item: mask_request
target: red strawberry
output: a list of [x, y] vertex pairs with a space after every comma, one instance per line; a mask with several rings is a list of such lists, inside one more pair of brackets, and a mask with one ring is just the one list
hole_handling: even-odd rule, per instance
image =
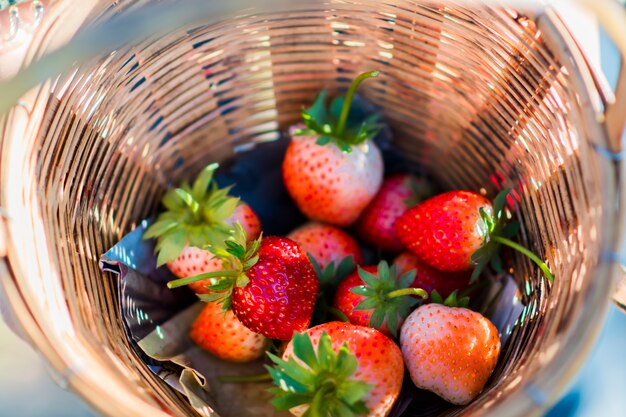
[[419, 260], [417, 256], [409, 252], [403, 252], [394, 259], [393, 264], [398, 268], [398, 273], [402, 274], [411, 271], [415, 271], [415, 278], [411, 286], [415, 288], [421, 288], [430, 294], [434, 289], [444, 298], [446, 298], [455, 291], [461, 291], [468, 287], [471, 274], [468, 272], [461, 272], [453, 273], [440, 271], [430, 267]]
[[[156, 238], [157, 265], [166, 264], [175, 276], [182, 278], [223, 269], [222, 262], [211, 253], [209, 248], [215, 246], [223, 246], [225, 241], [234, 233], [234, 224], [240, 223], [246, 232], [249, 240], [257, 239], [261, 230], [259, 219], [250, 206], [227, 194], [230, 188], [219, 189], [213, 181], [213, 174], [219, 165], [211, 164], [202, 171], [192, 186], [184, 183], [181, 188], [172, 189], [167, 192], [162, 201], [167, 210], [159, 215], [158, 219], [144, 234], [145, 239]], [[198, 293], [207, 293], [205, 287], [210, 282], [196, 282], [189, 286]]]
[[479, 209], [483, 209], [488, 215], [493, 215], [493, 209], [489, 200], [479, 194], [467, 191], [452, 191], [431, 198], [406, 211], [396, 222], [397, 235], [405, 246], [419, 257], [425, 263], [440, 270], [452, 272], [469, 270], [474, 266], [471, 257], [484, 243], [488, 234], [488, 227], [481, 216]]
[[358, 264], [362, 263], [362, 258], [360, 249], [357, 242], [348, 234], [342, 230], [333, 226], [315, 222], [310, 222], [292, 231], [287, 237], [300, 244], [304, 251], [316, 260], [321, 269], [325, 269], [332, 261], [337, 265], [345, 258], [352, 255], [354, 263]]
[[480, 314], [464, 308], [450, 307], [437, 304], [429, 304], [420, 307], [408, 316], [401, 329], [400, 342], [404, 361], [415, 385], [420, 388], [430, 390], [453, 404], [464, 405], [473, 400], [483, 389], [496, 365], [500, 350], [500, 341], [497, 330], [491, 322]]
[[397, 235], [402, 243], [425, 263], [439, 270], [450, 272], [466, 271], [476, 266], [472, 274], [471, 281], [476, 279], [489, 262], [498, 273], [502, 270], [500, 259], [498, 255], [500, 245], [506, 245], [522, 253], [538, 265], [551, 282], [553, 278], [548, 266], [529, 250], [509, 239], [518, 232], [519, 226], [517, 222], [507, 223], [505, 205], [509, 190], [503, 190], [494, 200], [494, 204], [479, 194], [469, 191], [455, 191], [447, 192], [431, 198], [406, 211], [396, 222], [395, 226]]
[[367, 243], [382, 250], [392, 252], [399, 252], [403, 248], [394, 228], [394, 223], [408, 208], [412, 207], [430, 195], [429, 185], [423, 180], [408, 174], [398, 174], [385, 179], [377, 195], [362, 213], [355, 226], [358, 236]]
[[242, 228], [238, 226], [236, 235], [232, 240], [226, 241], [227, 250], [216, 250], [216, 254], [230, 264], [231, 270], [213, 272], [170, 282], [168, 286], [172, 288], [209, 278], [215, 283], [208, 288], [211, 293], [200, 295], [201, 300], [212, 302], [216, 301], [221, 303], [224, 310], [232, 309], [239, 320], [252, 331], [273, 339], [289, 340], [294, 331], [303, 331], [308, 327], [313, 311], [319, 284], [316, 274], [307, 256], [298, 244], [287, 238], [275, 237], [267, 237], [246, 243], [246, 235]]
[[232, 311], [224, 312], [219, 304], [212, 302], [206, 304], [204, 308], [192, 325], [190, 332], [191, 339], [203, 349], [224, 360], [235, 362], [248, 362], [260, 358], [268, 345], [268, 340], [264, 337], [251, 331], [237, 319]]
[[349, 276], [338, 286], [335, 296], [333, 306], [345, 314], [351, 323], [375, 328], [388, 335], [397, 335], [398, 328], [414, 306], [418, 301], [412, 297], [405, 297], [409, 295], [418, 295], [425, 299], [428, 295], [423, 289], [409, 287], [414, 280], [415, 272], [411, 271], [398, 277], [395, 266], [389, 267], [385, 261], [381, 261], [378, 266], [368, 266], [360, 268]]
[[273, 389], [276, 397], [273, 403], [278, 410], [288, 410], [297, 417], [307, 413], [312, 416], [347, 416], [366, 415], [372, 417], [384, 417], [388, 415], [401, 390], [404, 373], [404, 368], [400, 351], [393, 341], [374, 329], [340, 322], [331, 322], [311, 328], [303, 334], [295, 334], [281, 358], [270, 355], [276, 366], [268, 369], [278, 387]]
[[374, 197], [382, 182], [383, 170], [383, 163], [380, 151], [372, 140], [380, 128], [375, 115], [364, 120], [348, 121], [348, 115], [355, 90], [362, 80], [379, 74], [371, 71], [356, 78], [346, 96], [337, 97], [327, 109], [325, 105], [326, 95], [325, 91], [320, 94], [313, 106], [302, 114], [304, 124], [293, 127], [290, 131], [292, 138], [288, 147], [282, 166], [284, 182], [289, 193], [301, 211], [310, 219], [341, 226], [348, 226], [354, 222]]

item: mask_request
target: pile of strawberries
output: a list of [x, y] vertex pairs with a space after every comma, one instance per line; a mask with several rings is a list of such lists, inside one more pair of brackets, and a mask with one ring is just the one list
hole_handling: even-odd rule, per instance
[[[163, 199], [164, 211], [143, 237], [156, 239], [157, 264], [166, 265], [178, 279], [167, 284], [172, 288], [188, 284], [207, 305], [189, 330], [191, 338], [207, 351], [224, 360], [242, 362], [255, 360], [267, 353], [274, 365], [267, 370], [276, 384], [274, 406], [298, 416], [387, 416], [400, 392], [406, 368], [415, 386], [432, 391], [453, 404], [467, 404], [482, 391], [498, 361], [500, 346], [498, 331], [488, 319], [469, 309], [467, 296], [477, 290], [481, 272], [489, 265], [497, 271], [503, 269], [498, 254], [501, 244], [525, 252], [524, 248], [509, 239], [517, 232], [517, 224], [507, 221], [506, 190], [492, 202], [472, 191], [451, 191], [431, 197], [426, 180], [406, 173], [383, 178], [383, 158], [373, 139], [382, 127], [376, 114], [357, 122], [348, 117], [356, 88], [363, 80], [378, 75], [374, 72], [359, 75], [346, 94], [328, 102], [324, 91], [303, 114], [302, 123], [290, 128], [290, 141], [282, 166], [284, 184], [301, 212], [311, 220], [284, 237], [263, 236], [260, 221], [250, 206], [229, 194], [230, 188], [218, 188], [213, 177], [218, 164], [208, 165], [193, 182], [168, 191]], [[346, 231], [347, 227], [360, 241], [384, 254], [377, 265], [364, 265], [360, 244]], [[553, 278], [545, 265], [533, 256], [549, 279]], [[271, 340], [284, 341], [278, 350]]]

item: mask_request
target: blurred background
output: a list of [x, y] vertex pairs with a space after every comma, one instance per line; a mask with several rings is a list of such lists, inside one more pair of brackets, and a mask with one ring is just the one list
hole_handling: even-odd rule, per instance
[[[58, 386], [48, 372], [45, 363], [38, 354], [10, 330], [6, 323], [0, 320], [0, 417], [88, 417], [97, 415], [82, 400]], [[611, 307], [606, 324], [596, 346], [585, 364], [561, 400], [547, 413], [547, 417], [626, 417], [626, 363], [623, 359], [626, 346], [626, 316], [615, 307]], [[15, 72], [30, 38], [29, 31], [35, 27], [47, 7], [48, 1], [20, 1], [19, 11], [25, 25], [21, 28], [15, 26], [9, 15], [7, 8], [17, 1], [0, 0], [0, 78], [7, 77]], [[610, 84], [615, 85], [620, 62], [618, 54], [591, 18], [584, 13], [566, 5], [561, 11], [590, 59], [603, 69]], [[0, 309], [2, 304], [0, 295]]]

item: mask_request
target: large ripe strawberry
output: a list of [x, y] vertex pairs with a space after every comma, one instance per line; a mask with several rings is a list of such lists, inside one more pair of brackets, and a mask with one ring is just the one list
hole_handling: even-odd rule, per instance
[[264, 353], [268, 345], [268, 339], [261, 335], [251, 331], [237, 319], [232, 311], [224, 312], [219, 304], [212, 302], [208, 302], [192, 325], [189, 333], [192, 340], [203, 349], [224, 360], [235, 362], [248, 362], [260, 358]]
[[494, 200], [493, 207], [489, 200], [479, 194], [469, 191], [450, 191], [431, 198], [406, 211], [396, 222], [395, 226], [397, 235], [402, 243], [425, 263], [439, 270], [450, 272], [466, 271], [475, 267], [471, 278], [474, 282], [489, 262], [496, 271], [502, 270], [498, 254], [500, 245], [506, 245], [526, 255], [538, 265], [551, 282], [552, 274], [544, 262], [527, 249], [509, 239], [518, 232], [519, 226], [517, 222], [507, 223], [505, 205], [509, 190], [504, 190]]
[[324, 269], [333, 262], [337, 265], [348, 256], [352, 256], [353, 262], [357, 264], [362, 263], [362, 255], [358, 244], [348, 233], [337, 227], [317, 222], [310, 222], [292, 231], [287, 237], [295, 241], [302, 247], [304, 251], [315, 259], [321, 269]]
[[426, 181], [409, 174], [397, 174], [385, 179], [380, 189], [375, 197], [362, 213], [355, 225], [358, 236], [370, 245], [389, 252], [400, 252], [403, 248], [402, 244], [396, 235], [394, 225], [397, 219], [407, 210], [430, 196], [430, 188]]
[[310, 323], [318, 290], [318, 278], [307, 256], [298, 244], [287, 238], [275, 237], [265, 237], [246, 243], [246, 235], [242, 227], [237, 227], [236, 235], [226, 242], [226, 249], [215, 250], [216, 254], [230, 264], [230, 270], [212, 272], [169, 282], [168, 287], [173, 288], [206, 279], [211, 279], [214, 285], [208, 286], [210, 293], [200, 295], [201, 300], [221, 303], [224, 310], [232, 309], [238, 319], [252, 331], [273, 339], [289, 340], [294, 332], [305, 330]]
[[383, 163], [380, 151], [372, 140], [381, 128], [376, 114], [360, 121], [349, 120], [348, 115], [356, 88], [364, 79], [378, 75], [377, 71], [362, 74], [355, 79], [345, 97], [339, 95], [327, 109], [325, 103], [327, 94], [324, 90], [318, 97], [312, 107], [302, 113], [304, 125], [293, 126], [290, 132], [292, 136], [282, 166], [284, 183], [291, 196], [301, 211], [310, 219], [340, 226], [348, 226], [356, 220], [375, 195], [381, 185], [383, 173]]
[[436, 304], [427, 304], [418, 308], [405, 320], [400, 333], [400, 344], [404, 360], [412, 380], [417, 387], [431, 391], [453, 404], [464, 405], [473, 400], [483, 389], [497, 363], [500, 350], [500, 341], [497, 330], [491, 322], [480, 314], [467, 309]]
[[421, 288], [430, 293], [435, 290], [444, 298], [446, 298], [455, 291], [461, 291], [465, 289], [469, 286], [470, 278], [471, 274], [467, 271], [452, 273], [454, 272], [445, 272], [432, 268], [421, 261], [417, 256], [410, 252], [403, 252], [394, 259], [393, 264], [397, 267], [399, 275], [411, 271], [415, 271], [415, 278], [410, 287]]
[[[223, 269], [222, 262], [210, 251], [211, 247], [224, 245], [224, 241], [234, 234], [234, 225], [239, 222], [246, 232], [249, 240], [257, 239], [261, 230], [259, 219], [251, 208], [237, 198], [229, 196], [230, 187], [221, 190], [212, 179], [218, 164], [210, 164], [199, 175], [191, 187], [186, 182], [179, 188], [170, 189], [163, 198], [162, 203], [167, 210], [159, 215], [157, 221], [146, 230], [144, 239], [156, 238], [157, 266], [166, 264], [175, 276], [182, 278]], [[205, 288], [210, 282], [196, 282], [189, 286], [198, 293], [207, 293]]]
[[351, 417], [359, 415], [366, 415], [372, 417], [384, 417], [388, 415], [400, 392], [404, 374], [401, 352], [393, 341], [374, 329], [340, 322], [331, 322], [311, 328], [303, 334], [294, 334], [294, 338], [288, 345], [281, 359], [270, 354], [276, 365], [268, 369], [277, 386], [273, 391], [276, 396], [272, 403], [278, 410], [288, 410], [296, 416], [340, 416]]
[[410, 295], [415, 295], [425, 298], [429, 295], [422, 289], [410, 287], [415, 277], [415, 272], [411, 271], [399, 276], [395, 266], [389, 267], [386, 261], [382, 261], [376, 266], [368, 266], [360, 268], [345, 279], [338, 287], [335, 296], [333, 306], [345, 314], [349, 321], [354, 324], [375, 328], [388, 335], [396, 336], [400, 325], [409, 314], [412, 307], [417, 304], [418, 300]]

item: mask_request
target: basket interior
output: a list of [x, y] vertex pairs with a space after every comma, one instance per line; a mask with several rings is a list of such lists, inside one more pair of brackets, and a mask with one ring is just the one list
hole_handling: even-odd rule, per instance
[[[379, 107], [393, 131], [394, 146], [429, 172], [443, 187], [479, 190], [491, 195], [504, 186], [512, 186], [518, 201], [516, 214], [523, 224], [520, 240], [547, 261], [558, 279], [550, 290], [539, 272], [528, 260], [513, 256], [511, 265], [526, 309], [505, 347], [495, 377], [481, 397], [465, 409], [454, 409], [448, 413], [484, 412], [486, 405], [507, 399], [501, 393], [516, 389], [522, 376], [533, 374], [542, 363], [541, 352], [558, 351], [558, 335], [571, 329], [576, 317], [571, 313], [592, 281], [592, 272], [598, 257], [603, 180], [601, 170], [581, 127], [579, 95], [570, 85], [570, 76], [547, 46], [532, 20], [507, 9], [451, 7], [401, 0], [386, 2], [358, 0], [321, 2], [291, 12], [268, 14], [247, 11], [229, 20], [183, 30], [118, 50], [59, 78], [50, 89], [39, 93], [47, 98], [42, 121], [32, 145], [33, 172], [26, 181], [36, 189], [47, 242], [75, 328], [91, 346], [120, 368], [120, 379], [130, 380], [139, 398], [159, 398], [160, 406], [175, 414], [193, 413], [184, 400], [148, 371], [126, 343], [117, 313], [115, 283], [98, 270], [97, 258], [140, 221], [154, 212], [167, 185], [192, 176], [210, 161], [225, 161], [267, 142], [276, 141], [323, 87], [334, 93], [359, 73], [378, 68], [382, 75], [362, 85], [361, 95]], [[132, 2], [121, 1], [97, 19], [122, 12]]]

